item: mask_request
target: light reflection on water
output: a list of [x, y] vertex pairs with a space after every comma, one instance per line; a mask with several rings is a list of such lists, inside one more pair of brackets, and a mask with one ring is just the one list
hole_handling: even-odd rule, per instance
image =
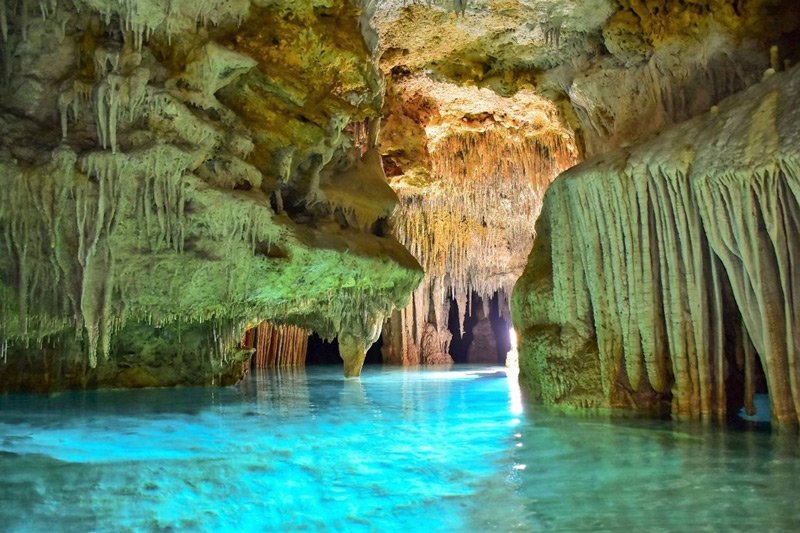
[[447, 531], [520, 530], [584, 531], [795, 529], [799, 524], [800, 458], [795, 434], [757, 431], [723, 431], [697, 425], [638, 420], [613, 421], [601, 416], [574, 417], [527, 406], [515, 381], [506, 378], [505, 369], [458, 367], [452, 371], [413, 371], [367, 367], [361, 380], [343, 380], [337, 367], [256, 375], [240, 388], [118, 391], [0, 397], [0, 530], [223, 530], [252, 531], [298, 529]]

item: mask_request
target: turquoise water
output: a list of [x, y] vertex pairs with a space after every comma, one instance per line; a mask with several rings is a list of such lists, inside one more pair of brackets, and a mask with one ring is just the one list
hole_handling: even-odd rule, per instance
[[753, 430], [724, 430], [684, 423], [569, 416], [525, 405], [515, 381], [507, 378], [503, 369], [459, 367], [451, 371], [410, 371], [367, 367], [361, 381], [343, 381], [337, 367], [254, 376], [240, 387], [69, 393], [48, 396], [14, 395], [0, 398], [0, 531], [225, 531], [308, 530], [387, 531], [684, 531], [797, 530], [800, 525], [800, 448], [795, 434]]

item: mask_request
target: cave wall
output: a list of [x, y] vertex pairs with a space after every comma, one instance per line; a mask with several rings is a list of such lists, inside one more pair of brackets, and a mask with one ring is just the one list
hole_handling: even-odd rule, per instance
[[800, 414], [797, 355], [800, 338], [798, 315], [800, 249], [797, 242], [800, 219], [800, 184], [798, 171], [800, 68], [788, 72], [766, 76], [765, 81], [720, 103], [709, 111], [632, 148], [619, 150], [590, 160], [562, 174], [547, 191], [529, 263], [513, 294], [513, 318], [521, 337], [520, 354], [521, 375], [538, 397], [547, 403], [581, 407], [628, 407], [666, 410], [677, 416], [716, 418], [726, 415], [727, 395], [736, 394], [737, 375], [743, 375], [745, 405], [751, 406], [757, 356], [766, 376], [775, 422], [796, 423]]
[[[489, 297], [495, 290], [509, 291], [519, 274], [533, 238], [533, 224], [540, 210], [541, 194], [552, 179], [548, 163], [559, 172], [581, 160], [638, 143], [711, 108], [721, 100], [758, 82], [767, 68], [782, 69], [785, 61], [796, 56], [796, 34], [800, 17], [794, 1], [782, 0], [583, 0], [571, 2], [552, 0], [511, 1], [471, 0], [457, 5], [449, 1], [364, 0], [387, 88], [380, 146], [390, 182], [402, 200], [394, 219], [394, 233], [421, 263], [427, 274], [407, 309], [399, 312], [385, 327], [385, 360], [408, 364], [427, 360], [420, 343], [425, 335], [436, 354], [444, 351], [448, 339], [440, 318], [447, 315], [447, 295], [456, 299], [463, 314], [470, 289]], [[562, 148], [538, 133], [537, 123], [563, 135]], [[548, 116], [535, 120], [530, 113], [537, 99], [548, 103], [537, 107]], [[442, 335], [427, 335], [429, 325]], [[471, 171], [461, 173], [460, 161]]]
[[538, 79], [542, 90], [563, 103], [562, 108], [577, 136], [587, 158], [640, 142], [666, 128], [702, 113], [722, 99], [758, 82], [766, 68], [783, 69], [786, 61], [798, 52], [789, 42], [796, 37], [800, 16], [794, 2], [775, 0], [750, 0], [746, 1], [706, 0], [687, 2], [680, 0], [623, 0], [602, 24], [595, 54], [566, 62], [540, 74]]
[[[135, 2], [82, 0], [74, 2], [2, 2], [2, 59], [5, 78], [0, 90], [0, 378], [4, 390], [28, 387], [18, 373], [61, 372], [61, 379], [47, 379], [54, 387], [131, 385], [115, 376], [128, 367], [173, 366], [173, 372], [154, 372], [140, 384], [211, 383], [219, 374], [242, 374], [239, 342], [245, 329], [264, 320], [308, 328], [327, 338], [345, 336], [353, 359], [377, 338], [383, 320], [394, 307], [403, 307], [422, 274], [418, 264], [397, 241], [380, 230], [398, 200], [386, 183], [369, 126], [379, 118], [382, 96], [380, 77], [359, 28], [359, 9], [348, 1], [302, 2], [264, 1], [207, 2], [142, 0]], [[188, 330], [198, 341], [181, 353]]]

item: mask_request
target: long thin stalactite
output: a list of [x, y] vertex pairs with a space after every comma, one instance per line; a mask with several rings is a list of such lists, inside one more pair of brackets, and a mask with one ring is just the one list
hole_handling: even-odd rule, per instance
[[242, 342], [242, 347], [254, 349], [252, 363], [254, 368], [259, 369], [281, 367], [291, 367], [304, 366], [308, 347], [309, 331], [292, 325], [275, 325], [267, 321], [263, 321], [256, 328], [248, 329]]
[[441, 352], [446, 354], [449, 341], [447, 326], [450, 301], [456, 302], [462, 335], [473, 294], [488, 302], [496, 293], [502, 298], [509, 295], [533, 243], [534, 234], [532, 221], [538, 217], [546, 187], [561, 171], [575, 164], [577, 157], [573, 138], [558, 128], [544, 128], [532, 132], [496, 126], [485, 129], [459, 131], [429, 142], [431, 173], [436, 179], [435, 186], [427, 187], [424, 191], [399, 189], [401, 208], [394, 218], [395, 236], [417, 257], [427, 276], [416, 290], [410, 303], [391, 324], [393, 335], [403, 335], [402, 347], [391, 356], [404, 364], [425, 363], [429, 354], [422, 348], [423, 338], [430, 329], [426, 324], [435, 323]]

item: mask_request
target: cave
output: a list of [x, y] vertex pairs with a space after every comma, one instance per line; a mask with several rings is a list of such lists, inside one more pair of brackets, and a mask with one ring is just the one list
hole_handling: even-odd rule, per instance
[[338, 343], [335, 339], [330, 342], [326, 341], [313, 333], [309, 340], [306, 358], [306, 365], [337, 365], [341, 364], [341, 360]]
[[489, 298], [484, 298], [473, 292], [469, 304], [470, 310], [464, 320], [464, 332], [462, 336], [460, 329], [458, 303], [451, 298], [447, 326], [452, 337], [448, 351], [456, 365], [465, 363], [506, 366], [506, 357], [511, 348], [509, 336], [510, 320], [506, 319], [510, 311], [502, 296], [496, 293]]
[[800, 528], [796, 499], [800, 457], [800, 8], [789, 0], [0, 0], [0, 470], [0, 529], [12, 531], [294, 530], [411, 531], [794, 531]]

